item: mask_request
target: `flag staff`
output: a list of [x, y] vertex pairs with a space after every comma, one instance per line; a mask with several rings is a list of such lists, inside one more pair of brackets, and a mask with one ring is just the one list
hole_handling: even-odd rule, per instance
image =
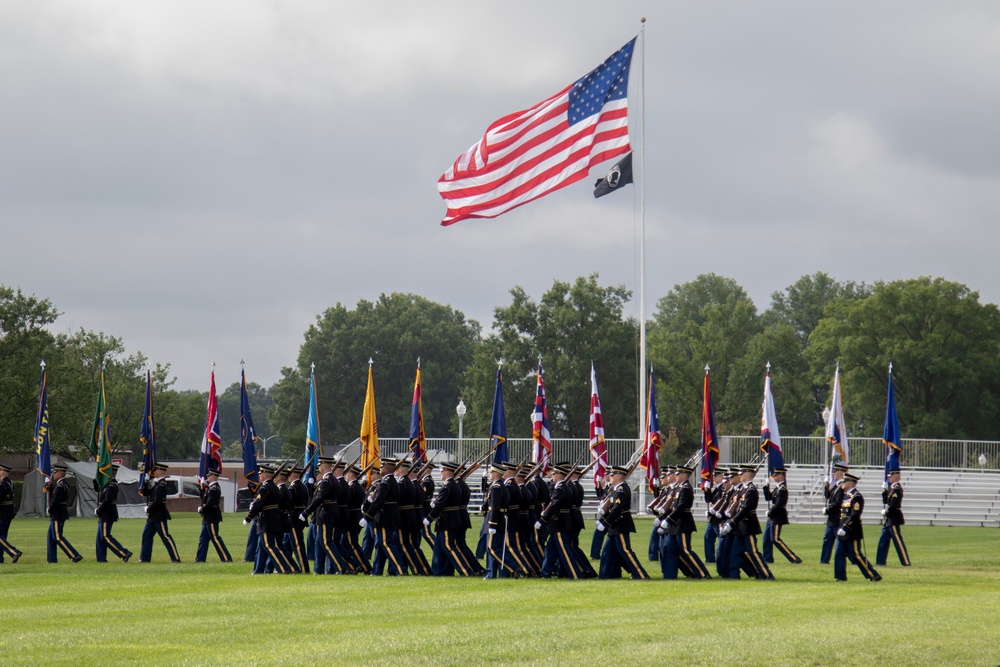
[[638, 377], [638, 420], [637, 433], [641, 439], [643, 434], [645, 411], [646, 337], [645, 314], [646, 309], [645, 300], [645, 199], [644, 195], [645, 173], [645, 50], [645, 26], [646, 18], [642, 16], [640, 35], [640, 145], [639, 176], [640, 214], [640, 264], [639, 299], [640, 367]]

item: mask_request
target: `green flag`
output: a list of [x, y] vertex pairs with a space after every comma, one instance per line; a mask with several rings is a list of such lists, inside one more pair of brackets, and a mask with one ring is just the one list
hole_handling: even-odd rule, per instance
[[100, 388], [96, 407], [91, 438], [89, 448], [97, 463], [97, 470], [96, 479], [99, 489], [103, 489], [111, 479], [111, 469], [112, 463], [111, 456], [112, 450], [108, 427], [108, 419], [105, 393], [104, 372], [102, 368], [100, 383]]

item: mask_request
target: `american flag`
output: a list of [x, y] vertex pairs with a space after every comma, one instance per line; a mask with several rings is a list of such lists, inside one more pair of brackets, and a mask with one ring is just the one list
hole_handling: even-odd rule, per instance
[[533, 443], [532, 461], [536, 463], [543, 462], [542, 469], [548, 470], [552, 449], [551, 436], [548, 419], [545, 389], [543, 378], [543, 368], [539, 361], [535, 406], [532, 414], [533, 430]]
[[659, 474], [659, 461], [658, 456], [662, 446], [662, 436], [660, 431], [656, 401], [654, 372], [650, 370], [649, 385], [647, 399], [647, 406], [646, 433], [640, 463], [644, 469], [648, 487], [651, 491], [655, 491], [655, 481], [658, 482]]
[[601, 409], [595, 370], [592, 363], [591, 374], [591, 382], [592, 386], [591, 397], [589, 444], [593, 458], [597, 461], [594, 467], [594, 480], [595, 484], [606, 475], [607, 467], [607, 450]]
[[490, 125], [482, 139], [460, 156], [438, 181], [438, 189], [448, 208], [441, 225], [450, 225], [466, 218], [492, 218], [586, 177], [591, 166], [626, 153], [630, 150], [627, 117], [627, 89], [632, 56], [636, 39], [634, 38], [601, 65], [563, 90], [528, 109], [507, 115]]
[[208, 471], [214, 469], [221, 472], [222, 468], [221, 455], [222, 445], [219, 424], [214, 369], [211, 374], [211, 381], [207, 407], [206, 426], [202, 443], [199, 470], [199, 477], [202, 481], [206, 480]]

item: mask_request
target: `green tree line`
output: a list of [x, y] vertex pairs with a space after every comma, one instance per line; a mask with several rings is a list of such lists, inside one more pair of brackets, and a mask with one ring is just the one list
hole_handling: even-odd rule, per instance
[[[785, 434], [820, 434], [835, 366], [840, 365], [849, 435], [876, 436], [882, 432], [889, 362], [894, 364], [894, 386], [902, 431], [905, 437], [994, 439], [1000, 428], [1000, 311], [965, 285], [928, 277], [870, 284], [839, 281], [816, 272], [773, 294], [768, 308], [761, 312], [736, 280], [709, 273], [675, 286], [659, 299], [648, 325], [648, 362], [655, 367], [661, 428], [668, 437], [668, 455], [684, 455], [700, 446], [701, 393], [705, 367], [709, 367], [718, 428], [722, 434], [758, 433], [765, 366], [769, 361], [779, 422]], [[596, 273], [571, 282], [556, 281], [536, 302], [521, 286], [511, 289], [509, 303], [495, 307], [489, 331], [456, 309], [413, 294], [393, 293], [349, 307], [339, 303], [320, 313], [305, 332], [295, 366], [284, 368], [273, 387], [247, 384], [257, 432], [268, 438], [268, 454], [297, 452], [304, 442], [311, 368], [314, 364], [323, 442], [346, 444], [358, 436], [371, 358], [380, 432], [384, 436], [407, 436], [416, 365], [420, 358], [425, 429], [429, 437], [457, 434], [455, 407], [460, 398], [469, 408], [464, 431], [470, 437], [488, 436], [497, 366], [502, 361], [509, 436], [529, 437], [539, 357], [543, 365], [553, 437], [587, 437], [589, 425], [590, 367], [597, 372], [607, 437], [637, 436], [638, 322], [628, 312], [633, 293], [621, 285], [603, 285]], [[102, 332], [50, 333], [60, 314], [51, 301], [0, 285], [0, 453], [30, 452], [41, 358], [48, 362], [50, 419], [53, 449], [68, 456], [84, 456], [101, 365], [105, 365], [112, 434], [116, 449], [139, 454], [138, 430], [142, 412], [147, 358], [140, 352], [129, 352], [121, 339]], [[204, 428], [207, 393], [174, 389], [168, 363], [152, 367], [160, 457], [196, 457]], [[220, 423], [227, 456], [239, 455], [239, 383], [232, 383], [219, 396]]]

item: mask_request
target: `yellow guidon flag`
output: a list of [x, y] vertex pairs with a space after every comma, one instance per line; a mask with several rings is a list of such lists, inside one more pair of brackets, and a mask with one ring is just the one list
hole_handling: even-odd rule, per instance
[[[380, 453], [378, 439], [375, 401], [373, 385], [372, 360], [369, 358], [368, 381], [360, 435], [362, 449], [361, 456], [361, 468], [365, 468], [374, 461], [376, 469], [380, 464]], [[371, 478], [370, 470], [367, 476], [370, 482]]]

